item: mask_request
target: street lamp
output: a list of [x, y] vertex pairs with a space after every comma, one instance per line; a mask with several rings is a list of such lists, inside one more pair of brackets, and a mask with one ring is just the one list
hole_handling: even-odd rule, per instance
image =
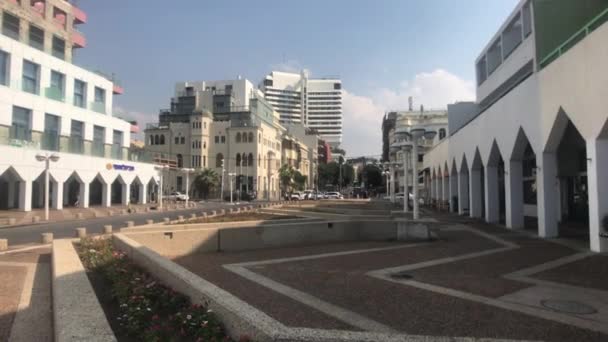
[[414, 126], [410, 131], [412, 139], [413, 145], [412, 161], [413, 167], [413, 196], [414, 214], [413, 218], [418, 220], [419, 216], [418, 189], [418, 177], [417, 173], [418, 153], [418, 146], [421, 138], [432, 141], [437, 133], [436, 131], [432, 130], [428, 130], [423, 126]]
[[[55, 154], [48, 155], [50, 154], [37, 154], [35, 157], [37, 161], [41, 162], [45, 162], [45, 199], [44, 203], [45, 207], [45, 220], [48, 221], [49, 219], [49, 174], [50, 162], [56, 162], [61, 158]], [[57, 188], [56, 191], [60, 191]]]
[[232, 177], [236, 176], [236, 173], [234, 172], [230, 173], [230, 172], [228, 173], [230, 185], [230, 203], [232, 206], [233, 202], [233, 190]]
[[162, 210], [163, 190], [163, 172], [164, 170], [169, 168], [169, 166], [167, 165], [159, 165], [154, 167], [156, 168], [154, 169], [158, 170], [160, 175], [159, 180], [159, 192], [158, 196], [159, 210]]
[[408, 203], [409, 199], [408, 178], [408, 154], [412, 148], [411, 143], [404, 140], [398, 141], [391, 144], [391, 148], [393, 148], [401, 150], [403, 157], [404, 181], [404, 213], [410, 212], [409, 211]]
[[180, 170], [186, 173], [186, 198], [185, 202], [186, 208], [188, 208], [189, 200], [189, 173], [196, 171], [192, 168], [183, 168]]

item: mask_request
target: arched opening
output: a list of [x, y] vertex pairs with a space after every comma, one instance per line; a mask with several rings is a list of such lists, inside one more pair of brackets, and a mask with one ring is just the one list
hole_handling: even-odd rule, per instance
[[537, 171], [536, 162], [536, 155], [523, 129], [520, 128], [517, 135], [505, 177], [506, 191], [506, 225], [511, 228], [516, 229], [522, 228], [536, 231], [538, 227], [537, 200], [537, 182], [536, 175]]
[[183, 166], [183, 158], [182, 154], [177, 154], [177, 166], [178, 168], [182, 168]]
[[253, 132], [249, 132], [248, 135], [248, 141], [249, 143], [254, 142], [254, 136]]
[[254, 158], [252, 153], [249, 153], [248, 158], [248, 166], [251, 166], [249, 167], [253, 166], [254, 160]]
[[241, 164], [241, 154], [239, 153], [237, 153], [236, 158], [236, 165], [238, 168]]
[[121, 178], [119, 177], [112, 183], [111, 188], [111, 204], [114, 205], [118, 205], [123, 204], [123, 190], [124, 184]]
[[136, 177], [131, 184], [129, 189], [130, 193], [130, 198], [129, 202], [132, 203], [142, 204], [144, 201], [144, 197], [143, 197], [145, 190], [145, 189], [142, 182], [140, 181], [139, 177]]
[[240, 132], [237, 132], [236, 137], [236, 143], [240, 143], [242, 139], [241, 134]]
[[91, 206], [95, 205], [100, 206], [103, 204], [103, 191], [104, 185], [102, 181], [101, 182], [100, 177], [99, 175], [93, 179], [89, 186], [89, 205]]
[[470, 189], [469, 193], [470, 197], [470, 217], [480, 218], [485, 217], [485, 207], [484, 203], [485, 193], [484, 185], [485, 171], [478, 148], [477, 147], [471, 164], [469, 175], [470, 175], [469, 185], [470, 183]]
[[154, 144], [157, 145], [159, 144], [159, 135], [155, 135], [154, 138]]
[[452, 163], [449, 179], [450, 199], [449, 197], [450, 203], [450, 212], [455, 213], [459, 213], [459, 206], [458, 183], [458, 175], [456, 163], [455, 158]]
[[162, 135], [160, 135], [160, 144], [163, 145], [165, 144], [165, 138], [164, 134]]
[[469, 167], [467, 162], [466, 155], [463, 154], [460, 170], [458, 177], [458, 183], [459, 205], [459, 215], [470, 215], [470, 189], [469, 182], [470, 178], [469, 171]]
[[485, 171], [485, 187], [484, 191], [485, 195], [485, 217], [487, 222], [492, 223], [505, 223], [505, 186], [504, 171], [505, 165], [500, 150], [496, 141], [494, 140], [491, 148], [490, 153]]
[[439, 129], [439, 140], [443, 140], [446, 136], [446, 130], [444, 128], [440, 128], [442, 129]]
[[218, 153], [216, 156], [216, 167], [221, 168], [222, 166], [223, 160], [224, 158], [222, 153]]
[[85, 185], [76, 173], [73, 173], [66, 181], [64, 184], [64, 193], [63, 198], [64, 202], [64, 206], [73, 207], [83, 207], [85, 203], [84, 202], [84, 187]]
[[151, 203], [157, 203], [158, 201], [158, 185], [156, 181], [152, 177], [147, 184], [147, 194], [148, 202]]
[[19, 208], [20, 190], [20, 185], [22, 181], [21, 177], [18, 174], [12, 167], [10, 167], [0, 175], [0, 209], [4, 210], [9, 209]]
[[248, 162], [246, 154], [243, 154], [242, 157], [242, 165], [243, 167], [247, 167], [248, 166]]
[[149, 138], [149, 143], [150, 145], [154, 145], [154, 135], [150, 135]]

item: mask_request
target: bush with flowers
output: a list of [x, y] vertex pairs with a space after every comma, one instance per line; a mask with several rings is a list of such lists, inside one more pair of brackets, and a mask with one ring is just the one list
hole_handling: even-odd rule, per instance
[[[191, 304], [187, 297], [161, 284], [155, 279], [134, 264], [121, 252], [114, 249], [110, 239], [85, 238], [80, 241], [78, 249], [82, 261], [86, 269], [105, 282], [116, 317], [112, 317], [114, 330], [118, 329], [117, 336], [123, 336], [126, 340], [157, 341], [231, 341], [212, 311], [205, 306]], [[243, 341], [249, 340], [243, 337]]]

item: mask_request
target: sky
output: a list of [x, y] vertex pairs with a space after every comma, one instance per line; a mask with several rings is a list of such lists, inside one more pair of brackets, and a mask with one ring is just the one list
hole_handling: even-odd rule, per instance
[[381, 149], [381, 120], [387, 110], [407, 109], [407, 97], [413, 96], [416, 109], [422, 104], [427, 108], [445, 108], [449, 102], [475, 100], [474, 61], [517, 4], [518, 0], [309, 0], [302, 1], [179, 0], [77, 0], [78, 6], [88, 14], [88, 22], [79, 28], [87, 37], [87, 47], [75, 51], [74, 62], [87, 68], [113, 74], [122, 82], [125, 93], [114, 97], [114, 113], [138, 121], [142, 128], [148, 123], [157, 121], [159, 109], [168, 108], [175, 82], [189, 80], [236, 79], [239, 75], [257, 84], [271, 70], [295, 71], [308, 68], [313, 77], [338, 76], [342, 79], [344, 120], [343, 147], [349, 156], [379, 156]]

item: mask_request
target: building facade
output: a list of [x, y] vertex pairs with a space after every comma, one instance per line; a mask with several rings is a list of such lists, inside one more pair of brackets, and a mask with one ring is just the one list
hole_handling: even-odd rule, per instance
[[61, 209], [65, 206], [108, 206], [133, 202], [146, 203], [154, 193], [157, 179], [153, 165], [139, 162], [145, 157], [130, 150], [131, 123], [113, 116], [112, 109], [113, 95], [123, 93], [122, 88], [110, 78], [84, 69], [71, 63], [73, 49], [86, 46], [84, 36], [74, 27], [87, 21], [86, 13], [67, 1], [48, 0], [44, 1], [3, 1], [0, 5], [2, 12], [2, 32], [0, 39], [0, 156], [0, 209], [17, 209], [25, 211], [42, 207], [44, 202], [44, 175], [45, 163], [36, 160], [36, 155], [56, 155], [60, 159], [50, 165], [49, 201], [53, 209]]
[[477, 59], [477, 99], [474, 107], [450, 116], [450, 137], [427, 154], [424, 165], [428, 168], [427, 179], [434, 201], [447, 203], [453, 212], [483, 218], [489, 222], [501, 223], [512, 229], [533, 229], [542, 237], [578, 237], [594, 251], [607, 251], [608, 247], [604, 220], [608, 214], [608, 183], [605, 175], [608, 170], [608, 98], [600, 90], [608, 88], [608, 71], [605, 61], [608, 51], [608, 3], [590, 0], [559, 2], [532, 1], [520, 2]]
[[[172, 166], [164, 172], [163, 192], [185, 191], [187, 178], [191, 183], [194, 177], [186, 177], [184, 169], [194, 169], [198, 171], [207, 168], [214, 169], [221, 178], [225, 195], [229, 192], [231, 181], [234, 190], [256, 194], [257, 198], [275, 200], [281, 196], [278, 171], [283, 163], [291, 162], [303, 175], [311, 176], [309, 153], [310, 149], [306, 143], [293, 136], [279, 122], [279, 115], [264, 98], [262, 93], [244, 78], [231, 81], [180, 82], [176, 86], [175, 95], [171, 101], [171, 109], [160, 111], [158, 124], [149, 125], [145, 131], [146, 150], [155, 156], [159, 163]], [[287, 153], [283, 145], [283, 141], [293, 141], [295, 146], [300, 146], [298, 157]]]
[[300, 74], [274, 71], [267, 75], [260, 85], [266, 99], [279, 113], [282, 124], [301, 124], [316, 131], [320, 137], [333, 146], [338, 147], [342, 141], [343, 114], [342, 109], [342, 87], [340, 78], [310, 78], [307, 71], [303, 70]]

